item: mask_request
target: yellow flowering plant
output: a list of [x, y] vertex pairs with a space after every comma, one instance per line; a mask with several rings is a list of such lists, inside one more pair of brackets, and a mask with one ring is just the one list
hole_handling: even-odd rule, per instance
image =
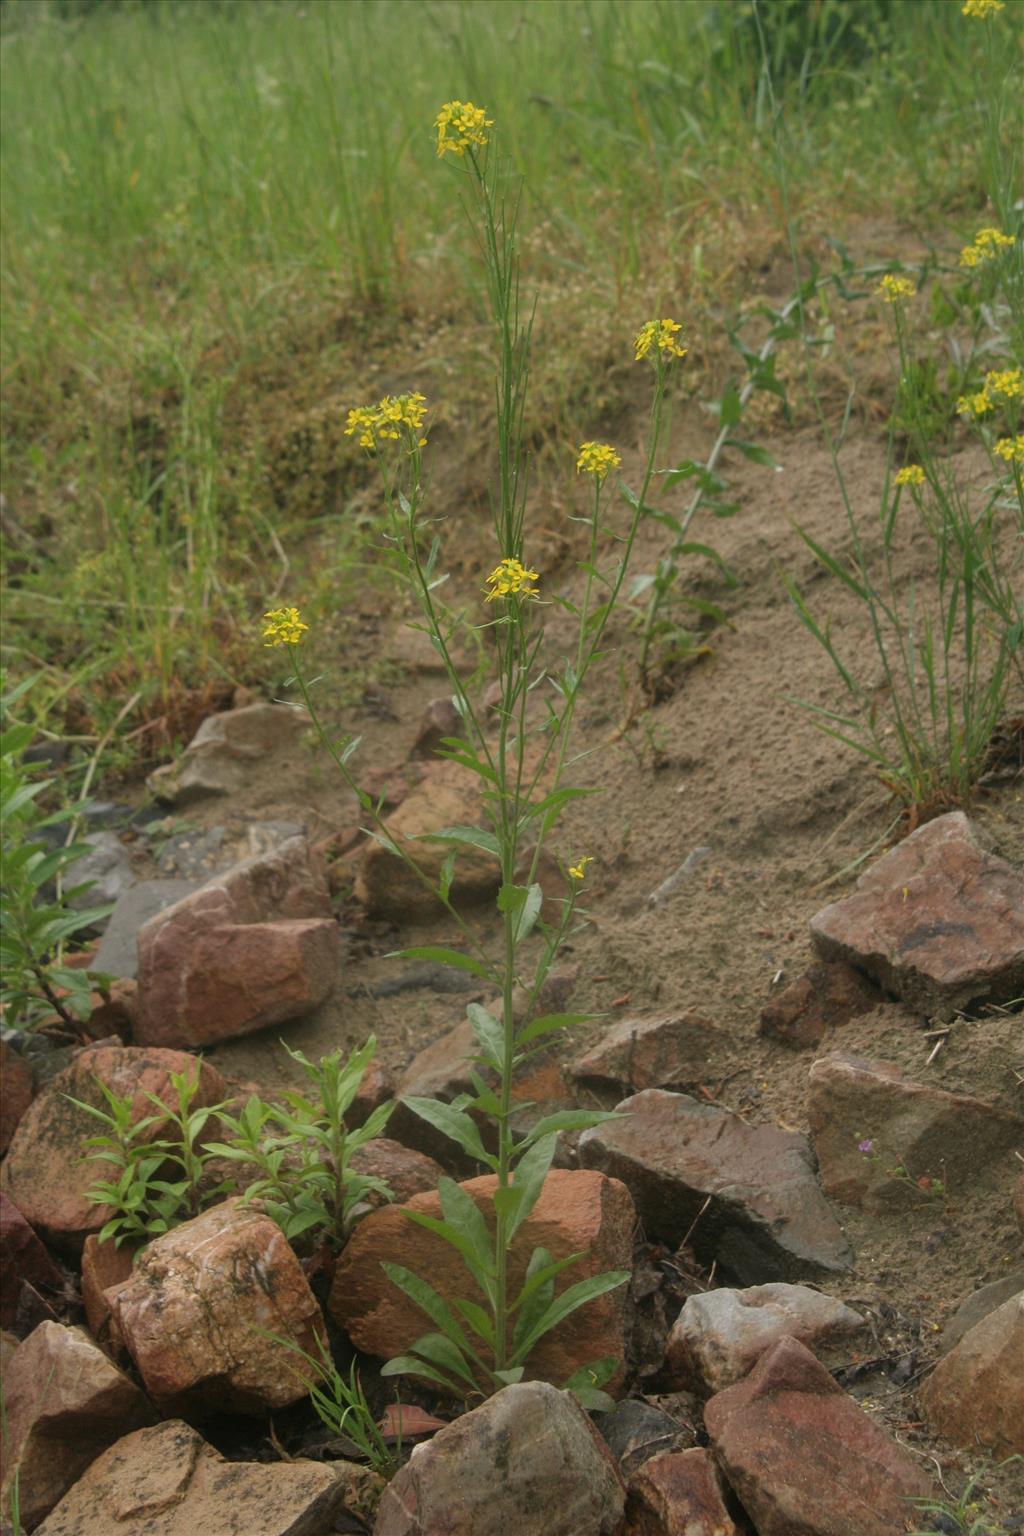
[[[323, 727], [301, 661], [306, 629], [296, 609], [268, 613], [265, 643], [286, 647], [298, 686], [320, 736], [366, 816], [370, 835], [430, 889], [457, 934], [457, 944], [409, 947], [401, 957], [432, 960], [469, 973], [491, 990], [496, 1000], [467, 1009], [477, 1048], [470, 1076], [472, 1090], [448, 1103], [413, 1095], [404, 1103], [495, 1177], [489, 1219], [452, 1178], [440, 1181], [441, 1218], [408, 1214], [456, 1248], [483, 1301], [446, 1300], [423, 1277], [398, 1264], [384, 1265], [388, 1280], [423, 1309], [434, 1327], [383, 1372], [412, 1374], [468, 1397], [519, 1380], [539, 1339], [575, 1309], [626, 1282], [625, 1271], [598, 1274], [557, 1289], [572, 1259], [555, 1260], [542, 1246], [532, 1251], [525, 1286], [511, 1290], [508, 1253], [541, 1194], [560, 1132], [585, 1128], [608, 1118], [602, 1111], [576, 1110], [546, 1114], [519, 1130], [512, 1093], [514, 1074], [555, 1033], [591, 1015], [543, 1012], [537, 1001], [560, 948], [584, 917], [579, 905], [592, 855], [564, 862], [562, 896], [542, 891], [538, 874], [542, 854], [568, 805], [588, 791], [566, 782], [574, 715], [620, 596], [653, 476], [671, 367], [686, 354], [678, 322], [660, 319], [645, 326], [633, 346], [654, 368], [651, 432], [639, 495], [615, 480], [622, 456], [609, 444], [587, 441], [578, 450], [577, 471], [591, 479], [588, 550], [579, 602], [533, 568], [528, 557], [525, 456], [522, 431], [532, 319], [520, 313], [517, 243], [518, 187], [490, 147], [492, 120], [475, 104], [447, 102], [436, 119], [438, 153], [460, 179], [484, 263], [497, 358], [495, 483], [492, 497], [495, 563], [471, 599], [474, 630], [491, 651], [497, 682], [497, 702], [485, 711], [478, 683], [456, 665], [453, 644], [463, 618], [442, 602], [441, 538], [425, 513], [423, 424], [429, 408], [423, 396], [412, 392], [351, 409], [346, 428], [378, 468], [394, 567], [420, 605], [422, 625], [443, 665], [460, 724], [440, 752], [478, 778], [483, 791], [484, 825], [446, 827], [424, 839], [445, 849], [440, 873], [431, 873], [408, 841], [392, 836], [379, 803], [357, 784], [352, 760], [358, 741], [334, 742]], [[468, 849], [493, 861], [501, 938], [494, 954], [458, 908], [458, 860]], [[545, 610], [553, 605], [572, 618], [576, 633], [559, 664], [543, 657]], [[590, 1406], [609, 1401], [600, 1390], [621, 1362], [596, 1361], [564, 1383]], [[612, 526], [620, 492], [627, 515]]]

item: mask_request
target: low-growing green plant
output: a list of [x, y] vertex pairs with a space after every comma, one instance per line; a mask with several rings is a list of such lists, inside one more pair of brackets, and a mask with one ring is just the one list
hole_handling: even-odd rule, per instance
[[301, 1374], [302, 1382], [308, 1385], [311, 1402], [322, 1423], [334, 1435], [347, 1438], [375, 1471], [389, 1481], [401, 1464], [401, 1435], [393, 1448], [385, 1439], [365, 1395], [355, 1361], [351, 1366], [347, 1378], [340, 1372], [326, 1344], [321, 1340], [319, 1357], [303, 1349], [295, 1341], [276, 1334], [266, 1334], [270, 1339], [300, 1359], [305, 1367]]
[[[133, 1094], [118, 1095], [97, 1077], [97, 1084], [107, 1105], [105, 1109], [68, 1096], [74, 1104], [106, 1127], [103, 1133], [86, 1139], [91, 1158], [113, 1165], [117, 1176], [97, 1183], [86, 1192], [89, 1201], [111, 1207], [114, 1213], [99, 1232], [100, 1241], [114, 1240], [116, 1247], [126, 1240], [147, 1241], [200, 1213], [203, 1206], [222, 1198], [227, 1189], [223, 1183], [207, 1189], [202, 1188], [203, 1171], [212, 1151], [200, 1141], [210, 1117], [218, 1113], [222, 1105], [192, 1107], [201, 1082], [198, 1062], [195, 1071], [169, 1074], [176, 1101], [170, 1104], [148, 1090], [144, 1095], [158, 1113], [134, 1119]], [[147, 1136], [155, 1125], [162, 1129], [156, 1139]]]
[[[533, 318], [521, 312], [517, 247], [518, 184], [488, 149], [492, 124], [480, 107], [458, 101], [446, 103], [436, 119], [438, 155], [455, 162], [482, 262], [496, 339], [496, 484], [492, 498], [496, 561], [483, 592], [494, 616], [478, 628], [491, 640], [497, 674], [496, 703], [489, 717], [452, 655], [463, 618], [442, 604], [439, 536], [422, 511], [426, 400], [418, 393], [393, 396], [350, 410], [347, 430], [377, 459], [396, 567], [420, 602], [424, 630], [444, 666], [461, 726], [441, 751], [478, 780], [485, 825], [448, 826], [422, 839], [447, 850], [439, 867], [428, 871], [407, 842], [391, 835], [373, 798], [359, 786], [349, 765], [358, 740], [332, 741], [323, 726], [298, 657], [307, 627], [295, 607], [268, 612], [265, 643], [286, 647], [299, 688], [323, 743], [369, 819], [371, 835], [431, 891], [461, 933], [465, 949], [428, 945], [400, 952], [467, 972], [494, 988], [501, 1000], [495, 1011], [476, 1002], [467, 1009], [477, 1045], [469, 1091], [449, 1103], [413, 1095], [406, 1105], [496, 1175], [484, 1210], [450, 1177], [439, 1184], [440, 1217], [409, 1211], [410, 1218], [456, 1248], [475, 1292], [449, 1301], [406, 1265], [385, 1264], [388, 1278], [417, 1304], [435, 1326], [384, 1371], [422, 1376], [466, 1397], [520, 1380], [538, 1342], [576, 1309], [627, 1281], [626, 1270], [593, 1275], [556, 1292], [556, 1279], [583, 1255], [554, 1260], [544, 1247], [534, 1249], [522, 1278], [514, 1283], [509, 1269], [513, 1243], [540, 1197], [560, 1132], [596, 1125], [610, 1116], [578, 1109], [543, 1115], [526, 1131], [516, 1132], [511, 1088], [516, 1070], [566, 1025], [587, 1021], [589, 1014], [539, 1014], [538, 997], [560, 947], [580, 920], [579, 898], [592, 856], [564, 857], [564, 896], [546, 906], [537, 874], [542, 852], [566, 807], [587, 790], [565, 783], [573, 721], [589, 669], [598, 656], [621, 592], [655, 470], [671, 368], [686, 352], [679, 323], [662, 317], [645, 323], [634, 340], [634, 358], [653, 367], [651, 423], [640, 493], [618, 485], [629, 511], [624, 529], [613, 527], [607, 481], [622, 461], [612, 445], [589, 441], [578, 448], [577, 472], [590, 478], [589, 544], [580, 600], [538, 588], [539, 574], [527, 564], [525, 511], [527, 466], [522, 434]], [[499, 956], [492, 956], [454, 900], [458, 857], [468, 852], [492, 861], [502, 936]], [[559, 662], [545, 661], [539, 610], [544, 601], [560, 608], [576, 629]], [[589, 1404], [608, 1402], [600, 1389], [621, 1362], [601, 1359], [578, 1371], [566, 1384]], [[518, 986], [527, 1000], [521, 1018], [513, 1003]]]
[[63, 807], [47, 814], [38, 807], [38, 797], [53, 786], [54, 780], [32, 778], [22, 757], [34, 734], [30, 724], [9, 723], [9, 711], [34, 680], [28, 679], [0, 699], [0, 883], [0, 1000], [8, 1026], [30, 1028], [55, 1015], [76, 1035], [81, 1036], [91, 1012], [91, 991], [104, 979], [97, 973], [65, 963], [67, 945], [108, 914], [110, 907], [74, 908], [69, 903], [89, 891], [90, 883], [67, 884], [72, 868], [90, 849], [87, 843], [73, 841], [54, 846], [44, 833], [75, 823], [76, 807]]
[[390, 1101], [375, 1107], [359, 1128], [347, 1128], [345, 1119], [376, 1051], [375, 1036], [344, 1058], [340, 1049], [314, 1063], [300, 1051], [284, 1047], [313, 1084], [315, 1092], [308, 1096], [293, 1090], [284, 1093], [285, 1104], [267, 1103], [252, 1095], [237, 1116], [221, 1111], [219, 1117], [229, 1139], [208, 1145], [208, 1152], [240, 1164], [257, 1176], [247, 1184], [243, 1199], [258, 1199], [291, 1241], [310, 1236], [339, 1250], [348, 1234], [353, 1213], [371, 1192], [391, 1197], [387, 1184], [379, 1178], [354, 1172], [349, 1163], [355, 1150], [382, 1133], [395, 1105]]
[[[1010, 1536], [1008, 1527], [995, 1521], [984, 1509], [978, 1497], [978, 1486], [986, 1472], [984, 1466], [969, 1477], [959, 1497], [950, 1494], [945, 1500], [916, 1498], [910, 1501], [919, 1515], [933, 1517], [932, 1522], [921, 1524], [907, 1536]], [[1000, 1464], [1004, 1468], [1016, 1463], [1024, 1464], [1024, 1457], [1015, 1454]]]

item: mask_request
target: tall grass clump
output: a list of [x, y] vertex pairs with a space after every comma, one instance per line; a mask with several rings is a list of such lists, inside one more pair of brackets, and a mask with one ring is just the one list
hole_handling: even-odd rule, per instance
[[[987, 366], [977, 388], [939, 409], [915, 350], [915, 309], [921, 302], [916, 279], [904, 272], [887, 272], [873, 294], [891, 314], [898, 371], [898, 409], [891, 422], [886, 478], [874, 524], [858, 515], [840, 456], [853, 395], [838, 435], [829, 426], [818, 389], [802, 303], [800, 313], [808, 385], [833, 464], [846, 527], [847, 549], [830, 548], [797, 526], [797, 533], [820, 564], [859, 604], [872, 641], [874, 666], [853, 661], [849, 640], [813, 609], [791, 575], [784, 579], [796, 613], [831, 662], [845, 702], [837, 708], [811, 708], [820, 727], [867, 758], [914, 823], [920, 816], [967, 802], [992, 759], [993, 740], [1024, 673], [1024, 495], [1022, 491], [1024, 375], [1019, 366]], [[989, 331], [977, 355], [1010, 362], [1022, 325], [1022, 252], [1019, 214], [1006, 208], [1006, 226], [984, 225], [959, 255], [960, 279], [980, 286], [974, 305]], [[1018, 151], [1005, 141], [1007, 79], [990, 39], [987, 54], [990, 75], [977, 81], [986, 133], [979, 136], [978, 179], [997, 209], [1004, 207]], [[768, 39], [761, 30], [764, 87], [773, 107], [775, 161], [794, 269], [800, 274], [794, 227], [788, 204], [789, 174], [781, 105], [774, 95]], [[960, 24], [992, 26], [1002, 6], [995, 0], [965, 0]], [[931, 565], [923, 583], [906, 576], [901, 563], [923, 533]], [[966, 423], [987, 471], [980, 486], [973, 459], [965, 468], [956, 417]]]
[[[653, 397], [645, 467], [639, 493], [621, 486], [628, 513], [624, 527], [615, 528], [613, 482], [621, 457], [611, 444], [588, 440], [577, 449], [576, 469], [590, 482], [589, 543], [580, 601], [547, 594], [531, 564], [522, 427], [529, 371], [532, 313], [521, 302], [517, 240], [519, 180], [491, 146], [493, 120], [471, 103], [447, 102], [437, 119], [438, 155], [454, 168], [486, 282], [496, 354], [496, 428], [493, 506], [494, 562], [472, 624], [489, 638], [497, 684], [492, 725], [454, 656], [461, 619], [443, 604], [439, 533], [426, 508], [427, 400], [415, 391], [351, 409], [347, 428], [378, 464], [395, 565], [420, 604], [423, 626], [444, 666], [461, 727], [443, 752], [480, 783], [485, 824], [446, 827], [428, 839], [448, 849], [438, 877], [428, 874], [410, 850], [392, 838], [372, 798], [357, 785], [351, 764], [357, 741], [333, 743], [324, 730], [300, 659], [307, 628], [296, 607], [268, 612], [266, 642], [288, 648], [298, 687], [345, 782], [356, 792], [376, 839], [434, 893], [462, 937], [464, 948], [418, 947], [401, 952], [468, 972], [495, 989], [497, 1006], [470, 1005], [468, 1012], [477, 1044], [472, 1091], [449, 1104], [416, 1096], [407, 1105], [496, 1176], [487, 1214], [450, 1178], [440, 1182], [441, 1218], [408, 1214], [457, 1249], [480, 1298], [446, 1302], [423, 1277], [400, 1265], [386, 1265], [389, 1279], [414, 1300], [435, 1326], [387, 1371], [415, 1373], [467, 1395], [519, 1380], [538, 1340], [571, 1312], [628, 1278], [620, 1271], [583, 1279], [556, 1294], [556, 1278], [581, 1256], [554, 1261], [544, 1248], [534, 1250], [521, 1286], [510, 1283], [509, 1250], [541, 1194], [559, 1132], [596, 1124], [607, 1116], [584, 1110], [545, 1115], [520, 1136], [512, 1123], [514, 1072], [558, 1030], [587, 1016], [538, 1013], [537, 998], [562, 943], [581, 920], [580, 900], [592, 854], [563, 853], [564, 894], [546, 909], [537, 869], [565, 808], [584, 791], [567, 782], [574, 715], [619, 599], [656, 463], [671, 372], [686, 353], [679, 323], [665, 317], [647, 322], [634, 339], [634, 358], [653, 369]], [[451, 899], [458, 858], [467, 851], [493, 862], [502, 938], [497, 954], [491, 953]], [[541, 611], [555, 603], [573, 620], [576, 636], [559, 664], [547, 663]], [[604, 1360], [569, 1383], [582, 1394], [593, 1394], [618, 1365]], [[517, 1021], [516, 988], [527, 995], [526, 1011]]]

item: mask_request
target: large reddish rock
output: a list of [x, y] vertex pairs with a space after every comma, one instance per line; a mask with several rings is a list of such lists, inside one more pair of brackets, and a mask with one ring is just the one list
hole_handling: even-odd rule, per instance
[[712, 1395], [744, 1377], [759, 1358], [783, 1336], [796, 1337], [817, 1355], [847, 1341], [866, 1326], [865, 1319], [838, 1300], [803, 1286], [772, 1284], [741, 1290], [721, 1288], [689, 1296], [669, 1336], [665, 1360], [673, 1385]]
[[110, 1362], [81, 1329], [43, 1321], [13, 1354], [3, 1378], [5, 1411], [3, 1509], [16, 1477], [22, 1525], [30, 1531], [56, 1504], [98, 1455], [125, 1433], [155, 1419], [154, 1411], [136, 1385]]
[[[405, 1208], [440, 1217], [440, 1196], [434, 1192], [418, 1195], [403, 1207], [388, 1207], [369, 1214], [358, 1226], [337, 1262], [328, 1305], [329, 1314], [364, 1352], [386, 1358], [397, 1356], [433, 1327], [428, 1318], [380, 1271], [382, 1262], [399, 1263], [424, 1278], [449, 1302], [457, 1298], [483, 1301], [454, 1248], [408, 1219]], [[545, 1246], [555, 1260], [580, 1252], [585, 1256], [558, 1279], [558, 1289], [607, 1270], [630, 1270], [632, 1261], [634, 1212], [628, 1192], [620, 1182], [589, 1171], [554, 1170], [548, 1174], [539, 1200], [516, 1237], [510, 1258], [509, 1282], [512, 1295], [521, 1287], [532, 1249]], [[593, 1359], [625, 1356], [625, 1290], [621, 1287], [579, 1309], [539, 1342], [527, 1365], [528, 1375], [560, 1383]], [[497, 1181], [489, 1175], [462, 1184], [489, 1221], [494, 1221], [490, 1196]]]
[[690, 1014], [619, 1020], [604, 1032], [598, 1042], [574, 1060], [569, 1069], [569, 1077], [582, 1087], [597, 1092], [613, 1092], [617, 1097], [651, 1088], [690, 1089], [711, 1080], [721, 1065], [726, 1047], [720, 1030], [706, 1018]]
[[805, 1048], [818, 1045], [828, 1029], [843, 1026], [853, 1018], [876, 1007], [881, 1000], [877, 989], [856, 969], [842, 961], [834, 961], [813, 966], [769, 1001], [762, 1011], [759, 1026], [761, 1034], [793, 1048]]
[[34, 1230], [25, 1219], [18, 1207], [4, 1192], [0, 1192], [0, 1327], [7, 1329], [14, 1326], [23, 1283], [27, 1283], [44, 1294], [61, 1292], [64, 1287], [63, 1277]]
[[866, 971], [888, 989], [925, 1014], [946, 1017], [974, 1003], [1006, 1001], [1024, 992], [1024, 871], [984, 850], [964, 813], [952, 812], [920, 827], [861, 876], [853, 894], [820, 910], [810, 924], [814, 947], [825, 960], [844, 959]]
[[[453, 826], [486, 826], [481, 780], [456, 762], [429, 762], [423, 783], [413, 790], [387, 821], [387, 833], [397, 846], [408, 852], [430, 879], [429, 887], [416, 877], [402, 860], [377, 841], [368, 842], [361, 860], [355, 886], [355, 895], [373, 916], [412, 922], [430, 921], [443, 912], [435, 890], [449, 846], [419, 840]], [[459, 849], [449, 897], [459, 906], [487, 900], [496, 894], [501, 878], [496, 857], [464, 844]]]
[[113, 1323], [106, 1292], [128, 1280], [132, 1273], [134, 1257], [139, 1245], [125, 1242], [118, 1247], [112, 1239], [101, 1242], [96, 1234], [90, 1234], [85, 1241], [82, 1253], [81, 1276], [81, 1295], [89, 1330], [99, 1344], [113, 1354], [120, 1355], [124, 1349], [124, 1342]]
[[322, 1536], [337, 1528], [335, 1522], [346, 1502], [347, 1488], [356, 1469], [345, 1463], [320, 1464], [302, 1459], [268, 1464], [227, 1461], [192, 1428], [178, 1419], [127, 1435], [99, 1457], [39, 1529], [40, 1536], [250, 1536]]
[[299, 1262], [277, 1224], [257, 1210], [230, 1199], [149, 1243], [137, 1258], [130, 1278], [105, 1293], [114, 1319], [149, 1392], [164, 1410], [206, 1417], [218, 1411], [257, 1414], [277, 1410], [301, 1399], [308, 1390], [310, 1371], [281, 1338], [316, 1356], [324, 1332], [322, 1316]]
[[760, 1536], [901, 1536], [914, 1514], [910, 1499], [928, 1497], [933, 1491], [931, 1479], [899, 1444], [888, 1436], [847, 1396], [809, 1350], [795, 1338], [783, 1338], [768, 1351], [745, 1379], [712, 1397], [705, 1407], [705, 1423], [714, 1453]]
[[721, 1479], [711, 1456], [703, 1449], [696, 1448], [662, 1455], [648, 1461], [630, 1480], [627, 1491], [626, 1520], [622, 1536], [741, 1536], [740, 1528], [733, 1521], [726, 1506]]
[[977, 1323], [938, 1364], [920, 1391], [920, 1403], [931, 1425], [954, 1444], [973, 1449], [980, 1443], [1000, 1459], [1016, 1454], [1024, 1456], [1024, 1291], [1019, 1292]]
[[581, 1161], [623, 1181], [630, 1190], [647, 1234], [675, 1247], [689, 1234], [699, 1258], [716, 1261], [729, 1277], [746, 1284], [813, 1278], [845, 1271], [852, 1262], [852, 1252], [816, 1181], [814, 1156], [804, 1136], [769, 1125], [751, 1126], [735, 1115], [681, 1094], [649, 1089], [622, 1102], [618, 1108], [624, 1117], [584, 1131], [579, 1146]]
[[34, 1076], [31, 1065], [7, 1041], [0, 1041], [0, 1157], [8, 1150], [18, 1124], [31, 1102], [35, 1094]]
[[[225, 1082], [213, 1067], [184, 1052], [100, 1044], [82, 1049], [35, 1099], [20, 1124], [3, 1167], [3, 1184], [28, 1221], [60, 1249], [78, 1253], [87, 1234], [99, 1231], [111, 1215], [109, 1207], [89, 1202], [85, 1192], [107, 1176], [110, 1165], [87, 1156], [86, 1139], [102, 1132], [102, 1125], [71, 1100], [107, 1108], [98, 1080], [119, 1097], [131, 1096], [133, 1122], [156, 1114], [147, 1091], [169, 1106], [178, 1104], [170, 1074], [199, 1074], [199, 1088], [192, 1107], [212, 1106], [228, 1096]], [[158, 1119], [142, 1134], [145, 1141], [157, 1140], [167, 1130], [166, 1121]]]
[[624, 1506], [624, 1488], [614, 1462], [586, 1414], [571, 1395], [540, 1381], [506, 1387], [472, 1412], [463, 1415], [419, 1449], [388, 1486], [381, 1501], [373, 1536], [505, 1536], [514, 1531], [517, 1536], [619, 1536]]
[[1015, 1149], [1024, 1149], [1024, 1118], [978, 1099], [905, 1080], [899, 1067], [882, 1061], [835, 1055], [816, 1060], [809, 1073], [808, 1118], [826, 1192], [837, 1201], [875, 1211], [931, 1199], [945, 1191], [977, 1190], [981, 1181], [1012, 1177]]
[[327, 998], [337, 979], [340, 939], [323, 870], [302, 837], [293, 837], [271, 851], [240, 862], [148, 921], [138, 933], [137, 1039], [144, 1044], [197, 1047], [305, 1015]]

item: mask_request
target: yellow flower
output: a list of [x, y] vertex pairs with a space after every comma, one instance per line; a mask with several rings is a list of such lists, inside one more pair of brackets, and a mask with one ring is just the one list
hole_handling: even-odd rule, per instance
[[538, 572], [527, 570], [517, 559], [506, 558], [489, 574], [486, 580], [491, 590], [486, 593], [486, 600], [490, 601], [515, 595], [525, 597], [539, 597], [538, 591], [530, 584], [538, 580]]
[[1019, 464], [1024, 464], [1024, 435], [1018, 433], [1015, 437], [998, 439], [994, 447], [994, 452], [1008, 463]]
[[909, 279], [891, 274], [886, 274], [881, 280], [876, 290], [876, 296], [880, 297], [886, 302], [893, 304], [914, 297], [917, 291], [914, 283]]
[[681, 330], [680, 324], [670, 319], [647, 321], [635, 338], [635, 360], [639, 361], [646, 357], [653, 347], [669, 358], [676, 357], [685, 357], [687, 349], [677, 343], [675, 338]]
[[264, 615], [267, 625], [263, 632], [263, 638], [266, 646], [296, 645], [301, 643], [303, 635], [310, 627], [300, 619], [299, 611], [294, 606], [269, 611]]
[[993, 227], [986, 227], [977, 232], [973, 244], [961, 250], [959, 264], [966, 268], [973, 268], [995, 257], [1003, 250], [1012, 247], [1014, 241], [1012, 237]]
[[372, 408], [364, 407], [357, 407], [349, 410], [345, 430], [345, 434], [350, 436], [359, 433], [359, 446], [373, 451], [375, 444], [374, 432], [376, 423], [375, 413]]
[[993, 409], [993, 405], [986, 392], [983, 390], [973, 394], [959, 397], [956, 404], [957, 413], [961, 416], [967, 418], [972, 417], [976, 418], [986, 414]]
[[435, 121], [437, 133], [437, 153], [440, 158], [449, 152], [461, 157], [467, 148], [474, 145], [484, 148], [489, 140], [486, 130], [493, 125], [493, 120], [486, 118], [485, 110], [472, 104], [453, 100], [443, 105]]
[[373, 452], [384, 441], [401, 440], [405, 430], [417, 437], [417, 446], [423, 446], [426, 440], [419, 437], [427, 408], [424, 395], [418, 393], [407, 393], [397, 396], [384, 396], [375, 407], [356, 407], [349, 411], [345, 431], [346, 435], [358, 435], [359, 446]]
[[621, 456], [610, 445], [586, 442], [580, 446], [578, 459], [576, 465], [577, 471], [592, 474], [601, 482], [612, 468], [617, 468], [621, 463]]
[[1004, 0], [965, 0], [960, 12], [965, 16], [981, 19], [986, 19], [1002, 10], [1004, 6]]
[[570, 866], [568, 870], [569, 876], [575, 881], [581, 881], [585, 878], [586, 868], [589, 863], [593, 862], [593, 856], [583, 856], [576, 865]]
[[1024, 399], [1024, 375], [1020, 368], [1011, 370], [993, 371], [986, 374], [984, 384], [984, 391], [990, 400], [994, 396], [1006, 401]]
[[899, 486], [907, 485], [914, 486], [919, 486], [925, 483], [926, 479], [925, 472], [921, 466], [915, 464], [905, 466], [898, 471], [895, 477], [895, 483]]

